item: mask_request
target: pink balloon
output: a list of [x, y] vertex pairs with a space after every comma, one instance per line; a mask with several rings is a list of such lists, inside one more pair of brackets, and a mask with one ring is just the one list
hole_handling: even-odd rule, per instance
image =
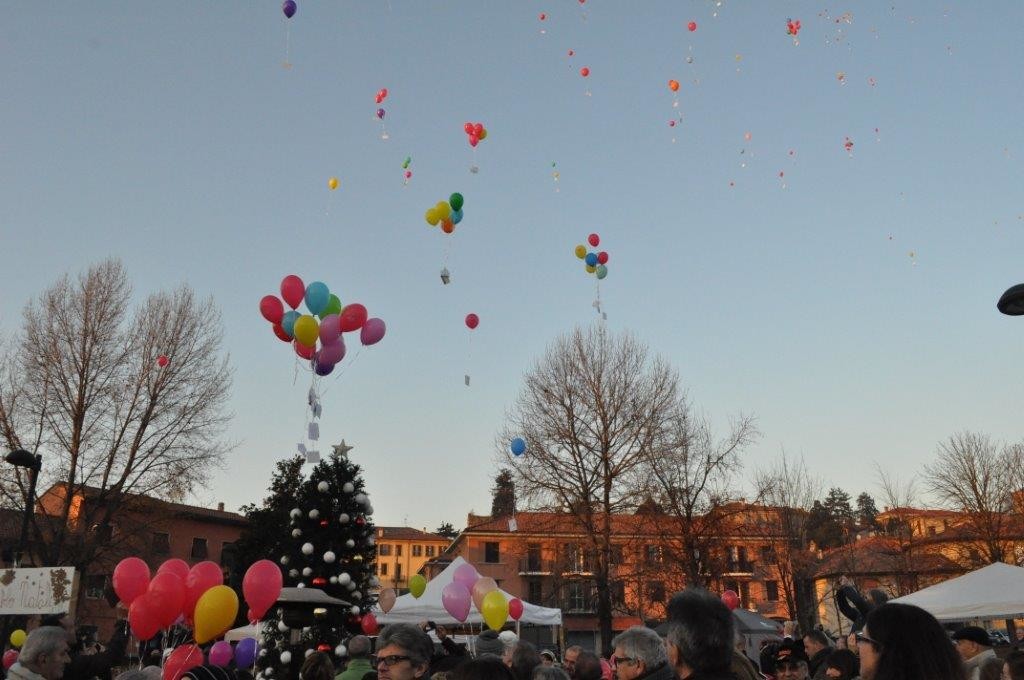
[[397, 594], [395, 590], [391, 588], [388, 588], [381, 591], [378, 599], [378, 603], [385, 614], [389, 612], [393, 608], [396, 603], [397, 598]]
[[318, 361], [322, 364], [337, 364], [344, 358], [346, 351], [346, 347], [342, 339], [338, 336], [333, 342], [324, 344], [320, 351]]
[[336, 314], [330, 314], [322, 319], [319, 328], [319, 335], [321, 343], [326, 346], [336, 340], [339, 336], [341, 332], [340, 323], [340, 317]]
[[175, 574], [181, 579], [183, 583], [187, 580], [190, 568], [189, 564], [183, 560], [178, 558], [171, 558], [162, 563], [157, 572], [158, 574], [168, 572]]
[[226, 641], [222, 640], [214, 643], [209, 652], [209, 664], [220, 667], [226, 667], [233, 659], [234, 653], [231, 644]]
[[4, 670], [8, 670], [13, 664], [17, 662], [20, 653], [16, 650], [10, 649], [3, 653], [3, 659], [2, 661]]
[[274, 324], [279, 324], [282, 319], [284, 311], [283, 305], [280, 299], [272, 295], [267, 295], [262, 298], [260, 304], [260, 310], [265, 319]]
[[263, 559], [250, 566], [243, 579], [243, 591], [245, 600], [250, 609], [250, 614], [261, 620], [266, 612], [278, 599], [282, 590], [283, 578], [281, 571], [277, 564], [269, 560]]
[[173, 651], [167, 658], [163, 667], [163, 680], [180, 680], [183, 674], [189, 670], [203, 664], [204, 659], [202, 650], [196, 645], [190, 644], [177, 647]]
[[366, 321], [361, 330], [360, 335], [361, 343], [365, 346], [373, 345], [380, 341], [384, 337], [386, 330], [386, 326], [383, 320], [376, 318], [371, 318]]
[[149, 585], [150, 577], [150, 571], [148, 565], [141, 559], [137, 557], [129, 557], [120, 561], [114, 569], [112, 580], [113, 587], [121, 602], [128, 606], [138, 597], [146, 593]]
[[472, 600], [469, 590], [463, 585], [454, 581], [443, 588], [442, 595], [442, 603], [445, 609], [452, 617], [461, 622], [465, 622], [469, 615]]
[[154, 637], [161, 629], [161, 615], [159, 609], [159, 603], [153, 595], [148, 594], [135, 598], [129, 608], [128, 622], [133, 635], [140, 640], [148, 640]]
[[220, 566], [211, 561], [205, 561], [197, 564], [192, 567], [186, 580], [186, 595], [183, 607], [183, 612], [187, 620], [193, 617], [196, 605], [201, 596], [212, 587], [223, 584], [223, 576]]
[[166, 571], [158, 574], [151, 580], [147, 596], [152, 599], [156, 606], [160, 628], [169, 628], [178, 617], [182, 614], [186, 592], [185, 583], [180, 577], [173, 573]]
[[301, 279], [295, 275], [289, 275], [282, 280], [281, 287], [281, 294], [285, 301], [292, 309], [296, 309], [302, 302], [305, 296], [305, 286]]
[[524, 612], [524, 606], [521, 600], [517, 598], [513, 598], [508, 602], [509, 614], [513, 620], [518, 621], [522, 616]]
[[453, 578], [453, 581], [462, 585], [468, 590], [471, 590], [473, 586], [479, 578], [479, 574], [473, 565], [468, 563], [465, 563], [456, 568]]

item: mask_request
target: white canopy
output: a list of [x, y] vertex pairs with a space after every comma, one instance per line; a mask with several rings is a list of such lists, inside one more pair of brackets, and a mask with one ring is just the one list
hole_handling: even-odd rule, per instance
[[996, 563], [956, 578], [945, 581], [892, 601], [899, 603], [915, 605], [924, 609], [940, 620], [963, 621], [974, 619], [992, 619], [1015, 618], [1024, 616], [1024, 569], [1004, 563]]
[[[418, 623], [424, 621], [432, 621], [446, 625], [456, 625], [460, 623], [445, 610], [442, 604], [442, 592], [445, 586], [453, 581], [455, 570], [467, 561], [458, 556], [452, 563], [433, 579], [428, 582], [424, 593], [417, 599], [410, 593], [398, 597], [393, 608], [386, 615], [377, 604], [373, 611], [378, 622], [383, 625], [391, 623]], [[522, 600], [524, 612], [519, 622], [540, 625], [562, 625], [561, 609], [542, 607]], [[476, 607], [472, 606], [466, 623], [482, 623], [483, 619]], [[516, 597], [502, 590], [507, 599]]]

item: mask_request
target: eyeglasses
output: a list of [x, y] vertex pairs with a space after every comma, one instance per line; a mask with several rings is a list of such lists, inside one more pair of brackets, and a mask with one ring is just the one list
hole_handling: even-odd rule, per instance
[[383, 657], [371, 656], [372, 666], [377, 667], [382, 664], [389, 668], [395, 666], [395, 665], [404, 661], [411, 661], [411, 657], [403, 655], [388, 655]]
[[634, 657], [624, 657], [612, 656], [610, 660], [611, 660], [611, 666], [614, 668], [621, 664], [626, 663], [634, 664], [637, 663], [638, 659]]
[[857, 643], [864, 643], [873, 645], [877, 647], [882, 646], [877, 641], [859, 632], [855, 633], [855, 638]]

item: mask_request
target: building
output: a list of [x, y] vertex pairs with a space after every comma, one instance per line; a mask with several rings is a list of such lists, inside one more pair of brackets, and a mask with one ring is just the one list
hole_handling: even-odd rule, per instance
[[387, 527], [377, 526], [375, 538], [377, 546], [376, 572], [383, 588], [393, 588], [400, 593], [408, 589], [408, 579], [422, 569], [425, 563], [443, 553], [451, 541], [447, 537], [408, 527]]

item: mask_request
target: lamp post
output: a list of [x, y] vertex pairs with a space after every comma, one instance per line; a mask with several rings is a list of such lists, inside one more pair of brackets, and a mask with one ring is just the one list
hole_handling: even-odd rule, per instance
[[29, 490], [24, 512], [19, 540], [14, 559], [14, 567], [19, 568], [26, 544], [29, 522], [34, 508], [36, 485], [42, 458], [39, 453], [34, 455], [23, 449], [18, 449], [9, 453], [5, 458], [7, 462], [17, 467], [28, 468], [30, 476]]

